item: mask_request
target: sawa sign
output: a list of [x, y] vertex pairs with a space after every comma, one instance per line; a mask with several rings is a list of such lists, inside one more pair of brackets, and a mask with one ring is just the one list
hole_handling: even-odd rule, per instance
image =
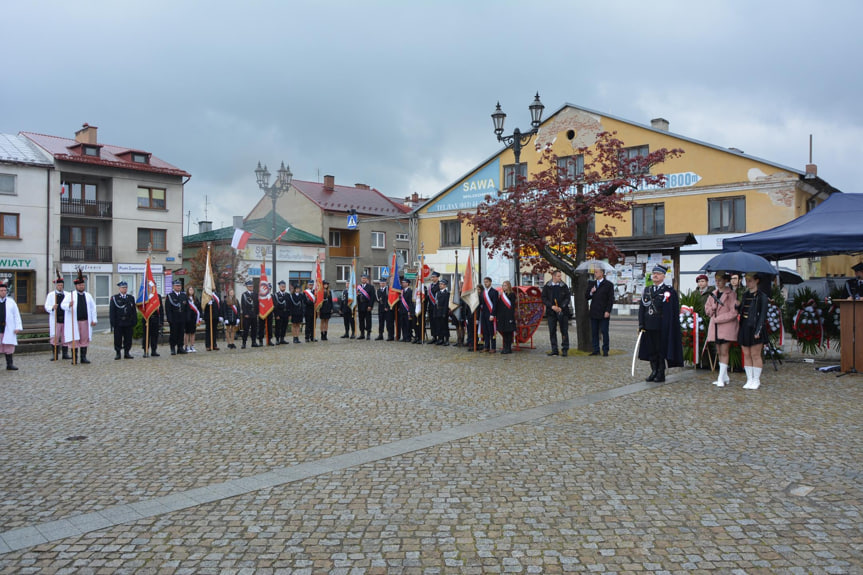
[[428, 208], [427, 212], [431, 213], [475, 208], [488, 195], [494, 195], [500, 188], [500, 162], [497, 158], [472, 175], [446, 191], [438, 201]]

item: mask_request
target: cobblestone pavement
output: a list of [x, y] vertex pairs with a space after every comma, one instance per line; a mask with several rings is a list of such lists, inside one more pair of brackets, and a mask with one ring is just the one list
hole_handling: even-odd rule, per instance
[[743, 374], [732, 374], [733, 386], [717, 389], [709, 372], [675, 368], [665, 385], [643, 384], [646, 363], [629, 375], [635, 324], [615, 319], [610, 357], [546, 357], [547, 337], [541, 327], [534, 348], [508, 356], [467, 353], [461, 349], [339, 339], [340, 325], [326, 342], [162, 357], [115, 361], [108, 334], [97, 335], [87, 367], [48, 361], [47, 354], [15, 356], [19, 372], [0, 372], [0, 573], [335, 573], [342, 574], [409, 573], [863, 573], [863, 429], [863, 381], [859, 375], [838, 378], [797, 361], [764, 370], [761, 390], [742, 390]]

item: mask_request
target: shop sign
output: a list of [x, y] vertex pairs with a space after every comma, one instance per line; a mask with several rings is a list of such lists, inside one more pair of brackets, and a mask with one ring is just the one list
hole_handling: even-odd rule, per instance
[[0, 256], [0, 268], [13, 269], [33, 269], [33, 260], [24, 258], [12, 258]]
[[426, 210], [429, 213], [476, 208], [488, 195], [495, 197], [496, 193], [500, 188], [499, 184], [500, 170], [500, 160], [497, 158], [470, 177], [451, 188], [435, 203]]
[[79, 269], [84, 273], [113, 273], [113, 268], [112, 264], [62, 264], [61, 268], [61, 272], [66, 273], [77, 273]]
[[[142, 264], [117, 264], [117, 273], [122, 274], [142, 274], [146, 272], [146, 263]], [[164, 265], [160, 264], [151, 264], [151, 271], [155, 274], [159, 274], [163, 272]]]

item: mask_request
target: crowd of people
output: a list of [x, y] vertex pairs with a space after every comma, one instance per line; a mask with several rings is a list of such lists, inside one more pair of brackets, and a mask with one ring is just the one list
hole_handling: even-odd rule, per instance
[[[350, 302], [347, 288], [337, 297], [344, 330], [343, 339], [400, 341], [406, 343], [464, 347], [468, 351], [497, 353], [497, 333], [502, 339], [501, 355], [511, 354], [516, 332], [519, 292], [506, 280], [498, 290], [487, 276], [477, 288], [478, 304], [474, 309], [466, 298], [454, 304], [447, 280], [433, 271], [429, 282], [414, 290], [408, 278], [400, 278], [401, 290], [392, 296], [385, 280], [376, 289], [364, 274], [356, 288], [356, 301]], [[158, 357], [160, 335], [167, 324], [171, 356], [196, 352], [197, 330], [203, 324], [206, 351], [218, 351], [220, 339], [227, 349], [307, 343], [328, 340], [335, 299], [327, 281], [323, 281], [323, 298], [318, 297], [311, 283], [303, 289], [296, 283], [289, 292], [283, 280], [272, 294], [272, 311], [261, 318], [258, 292], [251, 280], [245, 282], [246, 291], [238, 298], [231, 288], [222, 298], [210, 297], [204, 306], [192, 285], [183, 290], [181, 280], [177, 280], [147, 320], [141, 316], [143, 356]], [[715, 289], [705, 274], [697, 277], [697, 293], [702, 297], [709, 322], [707, 341], [715, 345], [719, 370], [714, 386], [723, 387], [729, 384], [729, 353], [732, 342], [737, 342], [742, 349], [746, 379], [743, 389], [758, 389], [761, 383], [762, 349], [766, 341], [767, 296], [761, 285], [770, 278], [746, 273], [744, 286], [739, 273], [715, 272]], [[635, 354], [652, 366], [646, 381], [664, 382], [666, 368], [683, 366], [681, 329], [678, 317], [680, 306], [676, 290], [664, 282], [667, 270], [659, 264], [652, 269], [650, 285], [643, 290], [638, 312], [639, 341]], [[66, 360], [83, 364], [91, 363], [87, 352], [97, 318], [95, 301], [85, 288], [85, 279], [79, 275], [72, 292], [65, 291], [63, 277], [55, 279], [55, 289], [46, 296], [53, 361]], [[549, 356], [568, 356], [572, 294], [560, 271], [553, 271], [551, 280], [541, 288], [550, 342]], [[592, 355], [609, 356], [609, 324], [614, 302], [614, 287], [598, 268], [584, 295], [588, 301], [592, 338]], [[114, 336], [115, 360], [132, 359], [132, 334], [139, 317], [135, 299], [127, 293], [128, 285], [122, 281], [109, 303], [109, 317]], [[7, 370], [17, 370], [12, 358], [21, 328], [21, 315], [5, 284], [0, 283], [0, 351], [6, 355]], [[854, 267], [859, 277], [847, 283], [852, 298], [863, 293], [863, 264]], [[373, 333], [372, 313], [377, 313], [377, 333]]]

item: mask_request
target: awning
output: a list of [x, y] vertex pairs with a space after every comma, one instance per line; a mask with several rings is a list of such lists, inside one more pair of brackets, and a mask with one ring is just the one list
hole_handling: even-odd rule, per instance
[[695, 237], [692, 233], [679, 233], [677, 234], [671, 234], [651, 236], [639, 236], [617, 237], [612, 238], [613, 243], [618, 250], [625, 253], [634, 253], [657, 252], [679, 248], [685, 245], [693, 245], [698, 243]]

